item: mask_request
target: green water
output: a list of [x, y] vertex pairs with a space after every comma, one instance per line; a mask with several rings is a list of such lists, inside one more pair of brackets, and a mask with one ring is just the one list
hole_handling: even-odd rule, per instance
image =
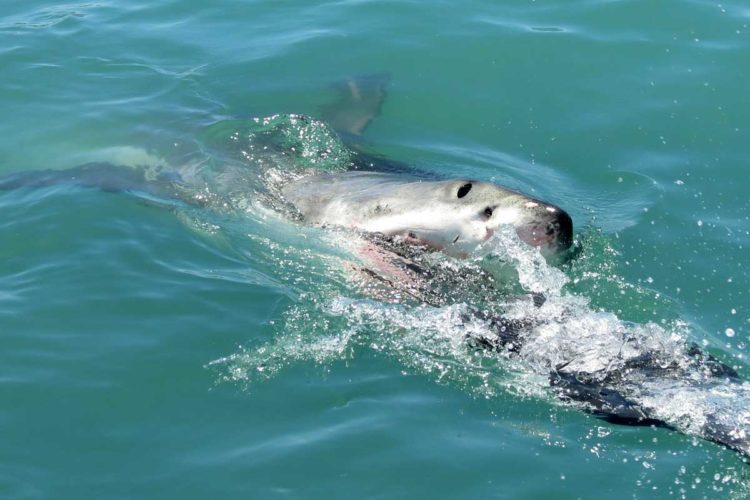
[[[564, 206], [576, 223], [581, 254], [568, 269], [571, 291], [627, 321], [688, 325], [686, 335], [747, 375], [750, 220], [748, 160], [750, 101], [750, 7], [744, 2], [469, 1], [465, 2], [198, 2], [194, 0], [81, 3], [5, 0], [0, 7], [0, 173], [70, 167], [95, 159], [118, 163], [160, 158], [172, 165], [225, 158], [201, 139], [204, 128], [219, 121], [291, 113], [314, 114], [335, 96], [331, 85], [357, 74], [388, 73], [391, 78], [381, 115], [366, 132], [368, 147], [379, 154], [440, 175], [490, 179]], [[349, 342], [338, 318], [317, 316], [332, 295], [348, 293], [328, 262], [340, 253], [325, 248], [326, 236], [251, 213], [214, 214], [167, 209], [127, 194], [60, 186], [0, 194], [0, 498], [407, 498], [587, 498], [742, 497], [750, 491], [750, 469], [733, 451], [665, 429], [614, 426], [514, 385], [485, 392], [471, 364], [389, 344], [382, 331]], [[278, 349], [268, 377], [244, 377], [257, 366], [226, 363], [264, 345]], [[452, 365], [450, 377], [434, 367]]]

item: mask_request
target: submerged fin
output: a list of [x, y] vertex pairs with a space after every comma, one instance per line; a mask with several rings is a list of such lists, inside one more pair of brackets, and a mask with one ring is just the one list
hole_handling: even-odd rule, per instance
[[0, 190], [10, 190], [26, 188], [39, 188], [65, 185], [99, 189], [106, 192], [135, 192], [159, 198], [179, 198], [178, 192], [175, 187], [177, 179], [161, 173], [154, 179], [149, 179], [142, 168], [119, 167], [106, 163], [90, 163], [70, 169], [62, 170], [37, 170], [17, 172], [0, 178]]
[[576, 374], [555, 371], [550, 374], [550, 385], [559, 398], [565, 401], [574, 401], [587, 404], [591, 412], [596, 416], [612, 423], [631, 425], [664, 425], [664, 422], [650, 418], [646, 412], [636, 403], [630, 400], [614, 388], [594, 381], [579, 379]]
[[743, 454], [750, 458], [750, 437], [742, 430], [733, 428], [721, 422], [721, 420], [713, 415], [708, 415], [706, 423], [702, 430], [702, 436], [706, 439], [718, 443]]
[[321, 117], [337, 131], [342, 133], [359, 136], [374, 118], [379, 114], [386, 95], [385, 88], [390, 79], [388, 74], [372, 74], [349, 79], [341, 83], [334, 85], [338, 94], [337, 99], [332, 103], [321, 107]]

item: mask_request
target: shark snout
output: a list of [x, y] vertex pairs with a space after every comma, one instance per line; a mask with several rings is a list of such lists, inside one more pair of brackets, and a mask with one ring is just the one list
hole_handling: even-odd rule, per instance
[[530, 245], [554, 252], [563, 252], [572, 246], [573, 239], [573, 225], [572, 218], [564, 211], [556, 207], [545, 207], [545, 211], [542, 216], [533, 217], [531, 220], [516, 227], [516, 231], [521, 240]]
[[569, 214], [562, 210], [558, 209], [556, 218], [548, 224], [548, 232], [552, 233], [556, 239], [557, 245], [560, 250], [566, 250], [570, 248], [573, 242], [573, 221]]

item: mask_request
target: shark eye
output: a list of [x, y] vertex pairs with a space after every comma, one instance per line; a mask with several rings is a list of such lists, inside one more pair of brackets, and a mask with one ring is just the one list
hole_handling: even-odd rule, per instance
[[472, 187], [472, 183], [466, 183], [459, 188], [457, 192], [457, 196], [458, 198], [462, 198], [468, 194]]
[[492, 217], [494, 210], [492, 207], [486, 207], [483, 212], [484, 216], [488, 219]]

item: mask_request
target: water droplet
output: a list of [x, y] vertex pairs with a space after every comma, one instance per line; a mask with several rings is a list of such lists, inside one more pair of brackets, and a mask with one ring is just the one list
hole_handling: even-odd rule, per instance
[[735, 335], [735, 331], [731, 328], [727, 328], [725, 331], [726, 336], [731, 337], [732, 337]]

